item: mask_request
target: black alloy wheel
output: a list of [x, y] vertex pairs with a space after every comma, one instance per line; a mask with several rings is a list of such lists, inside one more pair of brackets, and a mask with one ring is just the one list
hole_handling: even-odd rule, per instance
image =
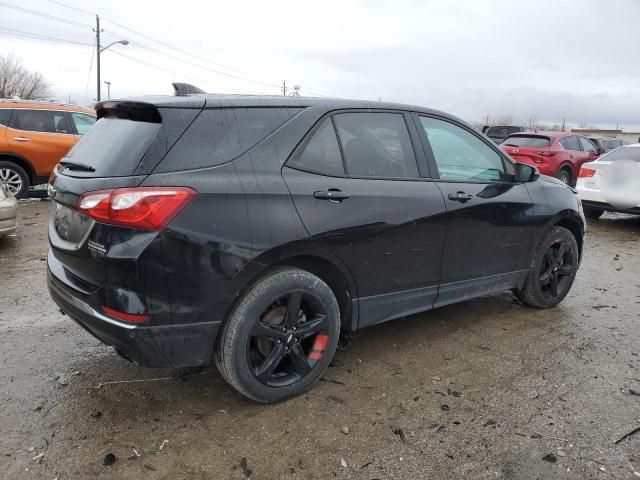
[[550, 245], [545, 254], [541, 265], [539, 281], [541, 290], [544, 296], [550, 299], [554, 299], [565, 294], [571, 286], [572, 276], [577, 268], [577, 257], [575, 259], [571, 250], [563, 239], [559, 239]]
[[516, 295], [523, 303], [540, 308], [547, 308], [555, 306], [563, 300], [570, 290], [574, 281], [579, 264], [579, 251], [576, 239], [572, 232], [563, 227], [556, 226], [550, 229], [539, 245], [532, 259], [526, 279], [523, 287], [514, 291]]
[[290, 385], [304, 378], [318, 363], [325, 353], [328, 340], [328, 319], [321, 302], [311, 295], [302, 291], [295, 291], [278, 299], [264, 311], [261, 317], [256, 319], [250, 334], [251, 338], [247, 345], [247, 360], [256, 379], [266, 385], [277, 387]]
[[215, 354], [215, 361], [224, 378], [237, 390], [244, 395], [259, 402], [266, 403], [281, 401], [300, 394], [311, 388], [327, 369], [336, 350], [340, 332], [340, 310], [335, 296], [330, 288], [323, 280], [309, 272], [292, 267], [282, 267], [267, 274], [256, 282], [242, 297], [223, 326], [218, 338]]

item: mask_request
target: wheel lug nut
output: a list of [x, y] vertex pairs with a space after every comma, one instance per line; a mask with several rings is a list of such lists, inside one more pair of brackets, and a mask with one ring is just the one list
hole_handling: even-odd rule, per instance
[[277, 340], [278, 345], [279, 344], [282, 344], [282, 341], [281, 340]]

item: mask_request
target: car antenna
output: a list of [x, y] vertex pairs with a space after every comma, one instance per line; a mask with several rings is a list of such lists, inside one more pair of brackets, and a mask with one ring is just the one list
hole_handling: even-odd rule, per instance
[[174, 96], [184, 96], [192, 94], [205, 94], [206, 92], [195, 86], [187, 83], [183, 83], [174, 82], [172, 85], [174, 89]]

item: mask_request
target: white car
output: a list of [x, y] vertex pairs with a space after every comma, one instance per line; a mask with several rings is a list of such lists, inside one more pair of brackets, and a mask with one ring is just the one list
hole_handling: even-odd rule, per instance
[[640, 214], [640, 143], [621, 147], [611, 151], [594, 161], [582, 165], [577, 181], [576, 189], [584, 207], [585, 216], [592, 219], [598, 219], [605, 211], [635, 214]]
[[0, 181], [0, 237], [13, 233], [16, 229], [17, 207], [17, 199], [10, 193], [8, 189], [2, 181]]

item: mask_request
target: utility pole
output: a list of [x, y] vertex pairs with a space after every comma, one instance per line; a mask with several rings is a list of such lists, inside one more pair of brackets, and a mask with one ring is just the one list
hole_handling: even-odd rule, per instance
[[97, 64], [96, 62], [97, 70], [97, 96], [96, 98], [98, 102], [101, 100], [101, 81], [100, 74], [101, 76], [100, 63], [100, 55], [101, 51], [100, 36], [100, 20], [98, 15], [96, 15], [96, 48]]
[[282, 90], [283, 94], [283, 96], [286, 96], [287, 88], [286, 84], [286, 80], [283, 80]]
[[562, 132], [565, 132], [566, 121], [566, 117], [563, 117], [562, 126]]
[[104, 81], [104, 83], [107, 87], [107, 98], [109, 101], [110, 97], [110, 88], [111, 82], [109, 81]]

